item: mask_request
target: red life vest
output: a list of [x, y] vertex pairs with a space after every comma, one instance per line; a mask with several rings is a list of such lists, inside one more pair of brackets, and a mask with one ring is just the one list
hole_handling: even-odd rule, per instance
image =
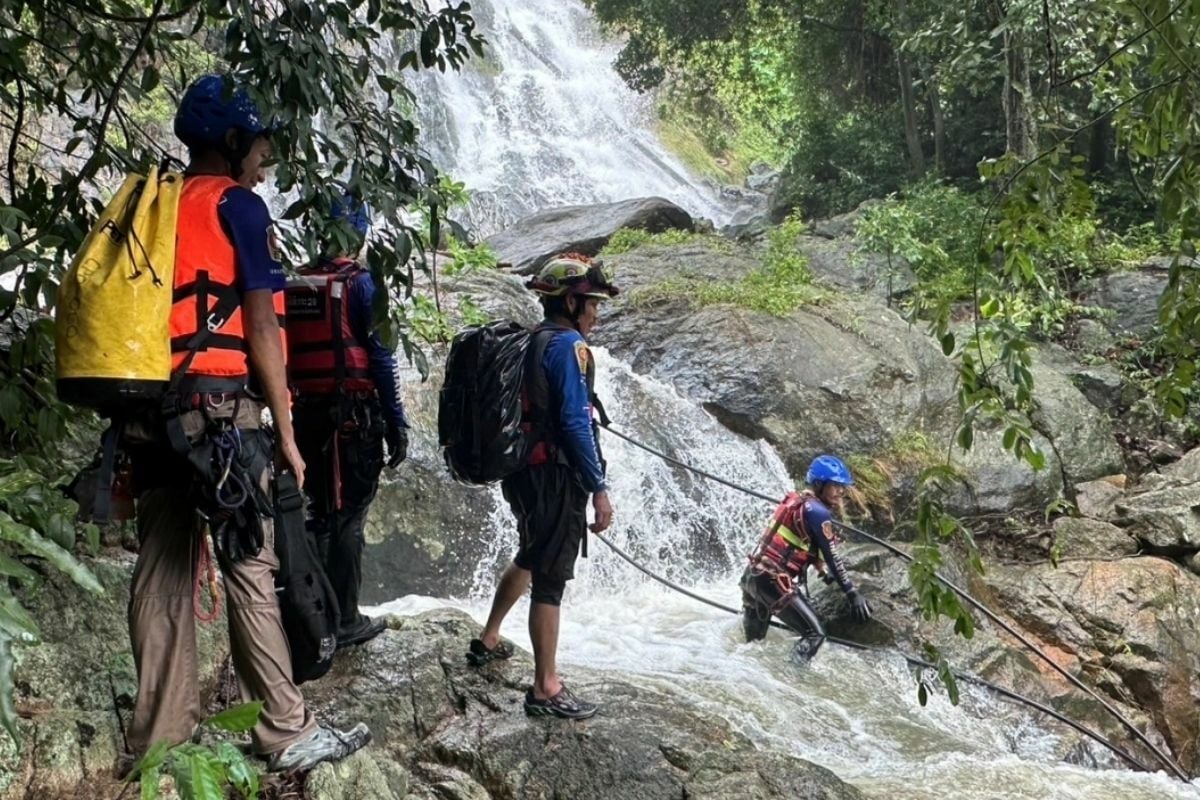
[[362, 272], [362, 268], [352, 260], [341, 258], [301, 269], [299, 277], [287, 281], [286, 302], [289, 354], [288, 364], [291, 384], [301, 394], [331, 394], [335, 392], [366, 392], [375, 390], [375, 384], [370, 375], [368, 352], [355, 336], [351, 327], [348, 285], [350, 280]]
[[804, 524], [804, 506], [807, 501], [816, 498], [810, 491], [789, 493], [776, 508], [754, 552], [750, 557], [751, 565], [757, 570], [772, 573], [785, 572], [794, 577], [801, 575], [810, 564], [816, 564], [820, 570], [821, 553], [811, 546], [811, 538]]

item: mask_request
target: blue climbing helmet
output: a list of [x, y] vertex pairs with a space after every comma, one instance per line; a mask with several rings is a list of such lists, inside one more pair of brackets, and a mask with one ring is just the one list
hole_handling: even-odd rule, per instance
[[351, 227], [360, 237], [366, 237], [371, 223], [369, 207], [362, 201], [350, 194], [346, 194], [339, 198], [334, 200], [331, 206], [330, 217], [335, 221], [343, 222]]
[[174, 120], [174, 130], [177, 137], [187, 146], [223, 145], [226, 131], [231, 128], [240, 130], [252, 137], [270, 133], [270, 126], [266, 125], [257, 106], [249, 96], [244, 87], [234, 84], [231, 92], [227, 91], [226, 79], [220, 75], [211, 74], [200, 77], [187, 88], [181, 101]]
[[830, 455], [820, 455], [812, 461], [807, 471], [805, 478], [806, 483], [813, 485], [820, 483], [833, 483], [845, 486], [853, 486], [854, 482], [849, 468], [837, 457]]

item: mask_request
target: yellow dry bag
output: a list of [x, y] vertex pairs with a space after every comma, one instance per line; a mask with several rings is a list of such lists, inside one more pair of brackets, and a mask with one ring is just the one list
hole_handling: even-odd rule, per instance
[[169, 323], [172, 302], [177, 217], [183, 176], [153, 167], [146, 176], [130, 174], [98, 218], [64, 276], [58, 292], [56, 319], [56, 372], [58, 395], [63, 401], [112, 414], [130, 402], [158, 398], [167, 386], [171, 371]]

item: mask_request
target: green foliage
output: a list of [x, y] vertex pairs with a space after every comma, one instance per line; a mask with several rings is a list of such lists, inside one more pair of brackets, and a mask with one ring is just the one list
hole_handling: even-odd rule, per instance
[[433, 299], [422, 295], [417, 295], [411, 298], [410, 304], [405, 313], [405, 322], [408, 328], [421, 340], [428, 344], [447, 343], [454, 335], [455, 329], [449, 316], [439, 308]]
[[[36, 630], [9, 593], [9, 583], [34, 580], [23, 559], [35, 558], [61, 570], [90, 591], [100, 591], [94, 577], [69, 553], [75, 539], [74, 508], [56, 489], [71, 466], [61, 453], [73, 420], [91, 419], [56, 402], [50, 361], [57, 282], [124, 171], [142, 171], [167, 156], [184, 158], [184, 148], [171, 137], [169, 119], [186, 84], [214, 68], [238, 78], [278, 127], [273, 139], [277, 188], [293, 202], [283, 215], [281, 245], [293, 261], [306, 262], [324, 240], [347, 246], [347, 233], [329, 220], [330, 201], [349, 191], [366, 200], [379, 223], [367, 261], [375, 278], [397, 295], [411, 292], [414, 269], [425, 269], [426, 232], [406, 223], [408, 209], [446, 206], [460, 188], [438, 180], [437, 170], [421, 152], [411, 118], [412, 96], [399, 77], [404, 70], [456, 68], [483, 48], [466, 3], [444, 5], [331, 2], [212, 0], [52, 0], [0, 6], [0, 98], [6, 142], [0, 161], [0, 318], [5, 336], [0, 351], [0, 570], [8, 577], [0, 589], [0, 722], [15, 738], [17, 731], [12, 708], [11, 643], [36, 640]], [[415, 348], [401, 311], [384, 302], [377, 309], [386, 341]], [[205, 756], [179, 756], [202, 778]], [[95, 547], [99, 533], [90, 525], [82, 530]]]
[[473, 246], [460, 242], [452, 237], [448, 240], [447, 247], [451, 257], [449, 262], [442, 267], [443, 274], [451, 276], [467, 273], [478, 270], [494, 269], [498, 263], [498, 259], [493, 249], [485, 243], [478, 244]]
[[971, 268], [974, 262], [979, 227], [982, 223], [984, 210], [975, 198], [958, 189], [932, 182], [922, 182], [904, 190], [903, 196], [893, 196], [863, 211], [856, 230], [857, 239], [866, 250], [884, 255], [892, 269], [898, 269], [901, 258], [912, 269], [918, 280], [919, 302], [924, 306], [940, 308], [969, 296], [971, 289]]
[[861, 513], [877, 515], [890, 522], [895, 522], [891, 498], [898, 474], [919, 472], [940, 462], [942, 455], [921, 431], [909, 430], [894, 436], [888, 445], [869, 455], [852, 454], [847, 457], [847, 462], [855, 479], [855, 485], [848, 494], [848, 500]]
[[[159, 786], [161, 774], [172, 776], [181, 800], [225, 800], [229, 788], [246, 800], [258, 799], [261, 783], [259, 773], [243, 752], [229, 741], [220, 741], [210, 745], [188, 742], [173, 746], [161, 741], [153, 744], [142, 758], [133, 767], [125, 782], [140, 781], [140, 797], [144, 800], [154, 800], [160, 796]], [[257, 723], [263, 704], [257, 701], [231, 707], [203, 721], [201, 727], [214, 731], [246, 733]]]
[[[740, 280], [732, 281], [697, 280], [686, 277], [671, 278], [652, 286], [637, 288], [631, 294], [632, 302], [649, 305], [666, 300], [683, 300], [697, 307], [719, 304], [736, 306], [783, 317], [802, 305], [820, 303], [826, 294], [813, 284], [806, 257], [796, 248], [796, 239], [803, 231], [803, 223], [797, 218], [791, 218], [768, 233], [768, 241], [760, 265]], [[630, 238], [653, 243], [655, 236], [664, 236], [669, 233], [652, 235], [641, 233], [630, 233]], [[626, 238], [617, 241], [617, 248], [625, 247]]]
[[[651, 245], [662, 246], [675, 246], [699, 239], [710, 243], [717, 238], [680, 229], [669, 229], [655, 234], [640, 228], [621, 228], [614, 233], [599, 254], [602, 257], [624, 253], [639, 247]], [[723, 243], [716, 243], [716, 247], [723, 246]]]
[[867, 199], [880, 197], [898, 189], [911, 176], [901, 140], [895, 133], [903, 128], [896, 109], [873, 109], [838, 111], [836, 102], [822, 100], [819, 108], [800, 122], [793, 133], [795, 143], [781, 178], [782, 190], [776, 202], [812, 218], [825, 217], [850, 210]]

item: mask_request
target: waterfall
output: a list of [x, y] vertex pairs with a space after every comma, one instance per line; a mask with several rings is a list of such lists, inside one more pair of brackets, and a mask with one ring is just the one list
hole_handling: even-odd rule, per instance
[[631, 91], [611, 68], [620, 45], [604, 38], [589, 11], [577, 0], [480, 0], [471, 10], [489, 44], [482, 59], [472, 58], [459, 73], [421, 73], [406, 79], [416, 94], [422, 141], [439, 167], [467, 186], [474, 196], [468, 210], [451, 214], [484, 237], [540, 210], [555, 206], [599, 203], [655, 195], [672, 200], [693, 214], [724, 225], [747, 200], [724, 196], [719, 186], [699, 180], [653, 135], [651, 99]]
[[[936, 690], [925, 707], [918, 703], [913, 673], [898, 655], [850, 651], [827, 645], [806, 668], [790, 662], [791, 636], [773, 630], [763, 642], [744, 644], [739, 618], [700, 604], [651, 581], [592, 538], [589, 558], [579, 560], [564, 599], [558, 662], [569, 680], [574, 667], [603, 668], [630, 682], [652, 686], [685, 699], [690, 705], [727, 718], [751, 740], [828, 767], [871, 798], [920, 800], [1049, 797], [1068, 800], [1149, 800], [1194, 798], [1194, 789], [1161, 774], [1147, 775], [1122, 770], [1104, 751], [1088, 748], [1088, 755], [1108, 768], [1100, 771], [1061, 762], [1064, 730], [1025, 709], [999, 700], [979, 687], [964, 684], [958, 707]], [[648, 567], [727, 605], [741, 605], [737, 579], [771, 508], [734, 490], [692, 475], [614, 437], [601, 434], [615, 514], [609, 536]], [[657, 378], [639, 375], [601, 348], [595, 348], [598, 393], [621, 431], [683, 461], [771, 495], [782, 495], [792, 483], [777, 453], [767, 444], [747, 440], [722, 427], [713, 417]], [[494, 510], [482, 524], [473, 583], [458, 599], [406, 596], [372, 611], [409, 614], [450, 604], [483, 621], [500, 571], [516, 551], [515, 523], [496, 487]], [[506, 619], [504, 634], [529, 650], [525, 600]]]

